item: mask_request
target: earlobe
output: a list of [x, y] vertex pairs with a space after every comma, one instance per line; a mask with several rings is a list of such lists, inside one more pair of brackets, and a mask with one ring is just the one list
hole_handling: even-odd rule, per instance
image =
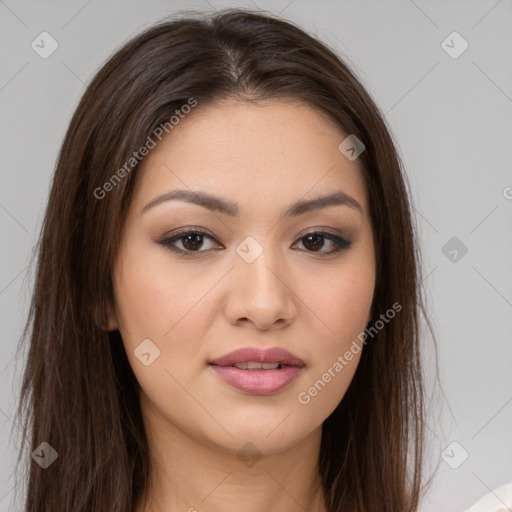
[[107, 331], [111, 332], [117, 330], [118, 330], [118, 322], [117, 315], [114, 309], [116, 309], [111, 307], [108, 308], [107, 319], [108, 317], [107, 326]]
[[112, 323], [109, 321], [107, 329], [108, 332], [112, 332], [116, 330], [118, 330], [117, 323]]
[[95, 309], [95, 317], [97, 326], [101, 329], [110, 332], [118, 330], [118, 322], [117, 315], [114, 308], [110, 304], [106, 307], [97, 306]]

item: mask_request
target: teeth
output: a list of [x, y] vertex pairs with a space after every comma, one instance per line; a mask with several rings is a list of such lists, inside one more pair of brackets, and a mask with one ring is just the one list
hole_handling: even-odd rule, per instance
[[278, 369], [280, 365], [278, 362], [274, 363], [265, 363], [249, 361], [249, 362], [236, 363], [233, 366], [240, 369], [249, 370], [269, 370]]

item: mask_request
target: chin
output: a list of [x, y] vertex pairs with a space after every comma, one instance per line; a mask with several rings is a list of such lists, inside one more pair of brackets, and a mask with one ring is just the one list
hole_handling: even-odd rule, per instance
[[265, 454], [277, 453], [291, 448], [318, 428], [321, 433], [321, 424], [309, 424], [306, 418], [299, 417], [298, 412], [290, 408], [283, 407], [278, 414], [256, 415], [245, 414], [245, 419], [236, 418], [231, 421], [226, 421], [222, 424], [234, 426], [227, 429], [233, 437], [224, 434], [221, 439], [217, 438], [215, 443], [221, 445], [225, 449], [237, 452], [247, 443], [252, 443], [260, 451]]

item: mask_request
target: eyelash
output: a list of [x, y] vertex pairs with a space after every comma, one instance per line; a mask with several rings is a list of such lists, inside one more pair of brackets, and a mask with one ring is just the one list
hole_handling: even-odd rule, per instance
[[[216, 239], [207, 233], [199, 229], [189, 229], [189, 230], [178, 233], [170, 237], [164, 238], [156, 243], [159, 244], [171, 251], [177, 253], [181, 256], [186, 256], [193, 255], [197, 253], [207, 252], [210, 250], [199, 250], [195, 251], [179, 249], [173, 246], [172, 244], [185, 238], [190, 235], [198, 235], [209, 238], [218, 243]], [[319, 254], [323, 256], [329, 256], [348, 248], [352, 243], [352, 242], [341, 237], [325, 231], [314, 230], [307, 233], [298, 240], [301, 241], [309, 236], [320, 236], [333, 242], [336, 246], [336, 248], [328, 252], [322, 251], [305, 251], [314, 254]]]

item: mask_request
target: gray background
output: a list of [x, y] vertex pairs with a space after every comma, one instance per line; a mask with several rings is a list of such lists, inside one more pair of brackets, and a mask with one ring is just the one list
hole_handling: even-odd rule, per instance
[[[386, 118], [397, 142], [410, 182], [424, 257], [424, 283], [439, 345], [441, 387], [434, 385], [434, 362], [430, 349], [425, 354], [431, 410], [429, 421], [431, 444], [428, 452], [432, 470], [438, 468], [422, 511], [462, 511], [491, 490], [512, 480], [512, 281], [511, 277], [512, 247], [512, 2], [508, 0], [462, 1], [406, 0], [384, 1], [325, 1], [283, 0], [250, 2], [104, 1], [0, 1], [1, 64], [0, 68], [1, 150], [0, 224], [1, 252], [0, 299], [1, 308], [0, 429], [0, 511], [13, 510], [14, 474], [15, 447], [10, 431], [17, 428], [12, 422], [22, 365], [13, 358], [25, 317], [32, 283], [27, 267], [41, 223], [57, 152], [74, 109], [90, 78], [112, 51], [137, 32], [178, 9], [209, 9], [230, 6], [261, 7], [298, 23], [343, 55], [373, 96]], [[42, 59], [30, 46], [42, 31], [48, 31], [60, 46], [48, 59]], [[440, 44], [455, 30], [470, 44], [458, 58], [451, 58]], [[456, 246], [442, 250], [451, 237], [457, 237]], [[454, 52], [461, 47], [459, 41], [447, 39]], [[469, 251], [461, 257], [461, 242]], [[26, 447], [27, 456], [35, 447]], [[425, 345], [433, 343], [427, 335]]]

